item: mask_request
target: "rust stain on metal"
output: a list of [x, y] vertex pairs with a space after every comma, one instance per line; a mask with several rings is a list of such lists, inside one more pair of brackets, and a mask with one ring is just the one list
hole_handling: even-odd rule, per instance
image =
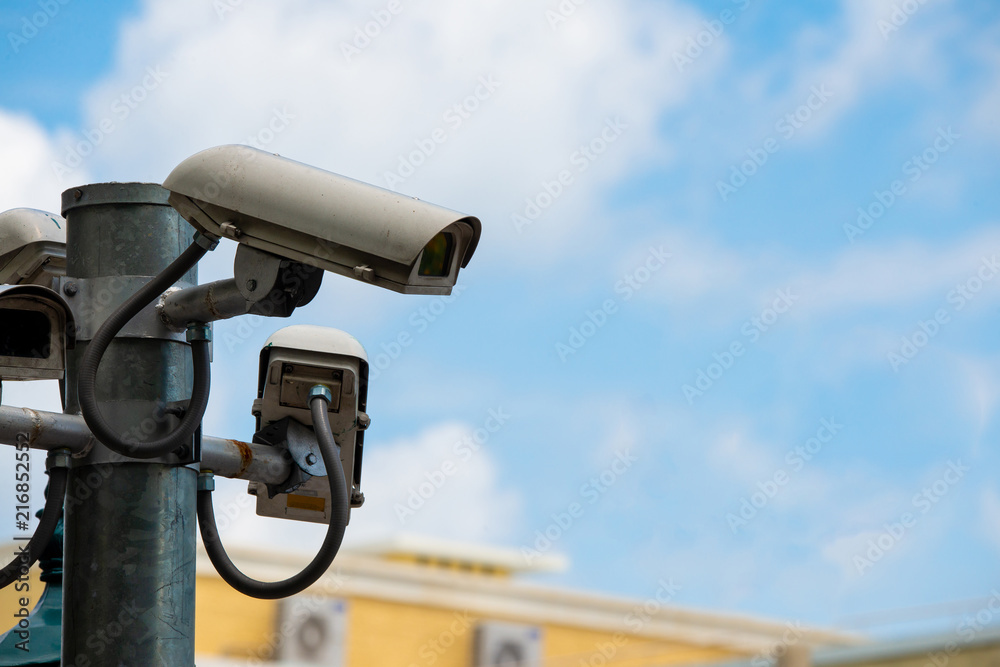
[[218, 311], [213, 288], [209, 288], [206, 292], [204, 302], [209, 311], [214, 317], [221, 318], [221, 313]]
[[239, 450], [241, 461], [240, 468], [235, 477], [241, 477], [250, 466], [253, 460], [253, 453], [249, 444], [236, 440], [228, 440]]
[[26, 409], [29, 414], [32, 423], [31, 432], [29, 436], [29, 443], [34, 443], [38, 441], [42, 433], [44, 426], [40, 415], [36, 410]]

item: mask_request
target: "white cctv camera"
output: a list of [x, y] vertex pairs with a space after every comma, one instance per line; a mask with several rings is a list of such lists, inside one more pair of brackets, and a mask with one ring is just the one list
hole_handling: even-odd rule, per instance
[[330, 392], [328, 415], [330, 427], [338, 446], [352, 507], [360, 506], [364, 500], [360, 488], [364, 432], [370, 422], [366, 410], [368, 375], [367, 355], [361, 344], [347, 333], [334, 329], [309, 325], [296, 325], [281, 329], [267, 340], [260, 356], [258, 396], [252, 409], [257, 421], [256, 442], [287, 447], [298, 468], [290, 483], [268, 486], [251, 483], [250, 492], [257, 496], [258, 515], [325, 523], [329, 523], [331, 503], [329, 485], [325, 479], [327, 472], [311, 429], [313, 425], [309, 402], [310, 389], [323, 384]]
[[34, 284], [51, 286], [54, 278], [65, 274], [66, 241], [65, 220], [57, 215], [33, 209], [19, 208], [0, 213], [0, 284]]
[[471, 259], [482, 231], [479, 219], [246, 146], [231, 145], [208, 149], [182, 162], [162, 184], [170, 192], [169, 203], [198, 230], [213, 237], [226, 237], [273, 254], [402, 293], [413, 294], [450, 294], [459, 272]]
[[75, 322], [69, 306], [58, 293], [47, 287], [29, 284], [0, 287], [0, 380], [64, 379], [67, 350], [75, 346]]

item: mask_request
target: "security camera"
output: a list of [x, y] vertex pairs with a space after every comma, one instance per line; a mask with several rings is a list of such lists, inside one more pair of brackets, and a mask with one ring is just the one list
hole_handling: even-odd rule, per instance
[[364, 432], [370, 422], [366, 410], [368, 375], [367, 355], [361, 344], [347, 333], [334, 329], [308, 325], [296, 325], [281, 329], [267, 340], [260, 354], [258, 393], [252, 410], [257, 420], [255, 442], [285, 447], [297, 465], [296, 474], [282, 485], [250, 485], [249, 492], [257, 496], [257, 515], [324, 523], [329, 523], [331, 503], [329, 485], [325, 479], [327, 472], [316, 443], [310, 406], [310, 391], [319, 384], [331, 392], [326, 416], [338, 447], [352, 507], [359, 507], [363, 501], [360, 486]]
[[246, 146], [230, 145], [209, 149], [184, 160], [162, 184], [170, 193], [169, 204], [202, 233], [217, 238], [226, 237], [275, 255], [296, 261], [402, 293], [413, 294], [450, 294], [460, 269], [468, 265], [482, 233], [479, 219]]
[[0, 380], [64, 379], [66, 364], [66, 350], [75, 347], [75, 328], [74, 319], [69, 306], [56, 291], [43, 286], [27, 284], [0, 288]]
[[0, 284], [35, 284], [51, 286], [54, 278], [65, 274], [66, 241], [65, 220], [57, 215], [33, 209], [19, 208], [0, 213]]

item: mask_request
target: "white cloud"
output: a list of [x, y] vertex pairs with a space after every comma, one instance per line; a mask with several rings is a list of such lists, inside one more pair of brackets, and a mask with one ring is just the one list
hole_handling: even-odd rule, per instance
[[975, 131], [978, 136], [991, 139], [996, 142], [1000, 142], [1000, 126], [997, 122], [996, 110], [1000, 107], [1000, 50], [996, 43], [996, 34], [995, 30], [983, 39], [968, 45], [973, 56], [988, 73], [983, 84], [978, 92], [978, 98], [971, 106], [969, 110], [969, 124]]
[[992, 359], [972, 356], [956, 352], [951, 354], [960, 389], [964, 389], [963, 400], [959, 400], [958, 404], [965, 408], [974, 426], [974, 440], [972, 446], [972, 456], [977, 456], [981, 453], [985, 431], [992, 421], [1000, 391], [996, 378], [997, 363]]
[[[835, 564], [840, 568], [843, 579], [849, 581], [857, 581], [868, 569], [868, 562], [874, 558], [876, 563], [884, 557], [880, 551], [872, 547], [882, 533], [876, 530], [866, 530], [860, 532], [839, 537], [824, 545], [821, 552], [825, 559]], [[872, 550], [870, 559], [866, 554], [870, 548]]]
[[727, 475], [729, 479], [738, 481], [750, 488], [753, 483], [770, 479], [780, 466], [780, 462], [776, 456], [777, 452], [773, 452], [758, 444], [751, 441], [747, 434], [741, 429], [722, 434], [708, 450], [708, 460], [717, 470]]
[[[500, 486], [497, 466], [488, 444], [477, 449], [474, 444], [474, 429], [458, 423], [445, 423], [428, 428], [416, 436], [378, 445], [367, 443], [362, 481], [366, 502], [362, 508], [353, 510], [345, 542], [358, 544], [405, 532], [465, 541], [503, 543], [512, 536], [521, 511], [521, 499], [517, 492]], [[268, 542], [293, 545], [302, 550], [316, 548], [322, 540], [324, 530], [317, 525], [258, 518], [246, 494], [246, 482], [220, 480], [215, 500], [216, 513], [220, 517], [220, 531], [226, 543], [259, 545], [263, 535]]]
[[402, 439], [374, 449], [367, 454], [365, 480], [366, 502], [364, 519], [358, 522], [357, 530], [372, 535], [402, 530], [458, 539], [500, 541], [510, 537], [519, 517], [521, 502], [517, 492], [499, 487], [497, 463], [487, 444], [477, 448], [473, 429], [459, 424], [443, 424], [426, 430], [415, 437]]
[[942, 65], [943, 40], [951, 30], [951, 20], [937, 8], [945, 8], [946, 2], [927, 2], [894, 31], [891, 21], [899, 4], [897, 0], [843, 0], [840, 29], [818, 30], [811, 26], [803, 29], [795, 46], [798, 53], [793, 56], [783, 53], [780, 61], [771, 65], [771, 76], [775, 77], [785, 69], [785, 62], [795, 62], [785, 96], [774, 99], [776, 108], [783, 114], [801, 105], [813, 86], [827, 85], [834, 95], [801, 131], [803, 136], [820, 132], [831, 126], [865, 99], [866, 94], [875, 93], [896, 81], [906, 79], [928, 87], [945, 81], [945, 71]]
[[[490, 1], [473, 4], [450, 0], [430, 4], [408, 3], [372, 43], [348, 61], [342, 50], [371, 19], [370, 8], [305, 1], [281, 4], [243, 3], [220, 20], [204, 2], [181, 2], [151, 1], [139, 18], [125, 26], [116, 68], [88, 95], [86, 126], [96, 126], [111, 114], [113, 101], [141, 86], [150, 66], [167, 74], [103, 142], [91, 160], [106, 178], [162, 180], [172, 166], [193, 152], [220, 143], [241, 142], [267, 128], [276, 110], [292, 117], [267, 147], [299, 160], [377, 184], [438, 127], [446, 136], [414, 176], [396, 187], [402, 191], [480, 214], [488, 223], [487, 254], [516, 245], [525, 260], [555, 253], [572, 256], [575, 245], [597, 241], [581, 232], [598, 225], [601, 189], [641, 163], [668, 153], [656, 125], [664, 110], [683, 101], [690, 78], [679, 74], [671, 59], [672, 47], [699, 28], [695, 11], [675, 3], [637, 4], [601, 3], [584, 6], [554, 31], [545, 18], [545, 8], [529, 0]], [[574, 182], [524, 237], [516, 235], [510, 216], [563, 169], [574, 169]], [[582, 174], [569, 162], [573, 153], [600, 134], [607, 121], [618, 116], [629, 126], [619, 139]], [[478, 91], [484, 98], [460, 125], [448, 111]], [[499, 85], [489, 94], [480, 82], [491, 79]]]
[[[902, 240], [889, 245], [868, 246], [861, 243], [840, 253], [829, 266], [822, 270], [805, 272], [794, 280], [809, 297], [810, 307], [817, 311], [831, 311], [872, 306], [889, 307], [894, 305], [905, 307], [919, 299], [939, 298], [943, 306], [948, 293], [959, 281], [964, 282], [976, 275], [984, 259], [1000, 255], [1000, 228], [980, 229], [947, 244]], [[987, 289], [983, 293], [983, 297], [994, 298], [1000, 295], [1000, 290]]]
[[[63, 190], [83, 182], [69, 177], [59, 178], [51, 166], [57, 158], [57, 153], [47, 132], [33, 119], [25, 115], [15, 114], [0, 109], [0, 144], [3, 148], [3, 154], [0, 160], [0, 211], [22, 207], [35, 208], [60, 214], [60, 196]], [[82, 172], [81, 177], [86, 179], [86, 174]]]
[[[928, 299], [947, 307], [947, 295], [959, 284], [974, 279], [985, 261], [1000, 257], [1000, 227], [984, 227], [949, 241], [928, 242], [905, 239], [879, 243], [860, 240], [854, 246], [846, 245], [828, 260], [815, 262], [808, 267], [787, 251], [760, 254], [740, 253], [721, 244], [671, 231], [653, 238], [648, 245], [663, 244], [674, 253], [663, 274], [650, 283], [659, 300], [673, 305], [700, 308], [711, 302], [712, 318], [744, 319], [774, 299], [775, 290], [791, 286], [801, 300], [792, 310], [791, 317], [830, 315], [840, 316], [846, 311], [877, 307], [883, 310], [908, 311]], [[1000, 284], [991, 275], [969, 303], [970, 309], [1000, 298]], [[985, 273], [992, 273], [992, 264], [988, 264]]]

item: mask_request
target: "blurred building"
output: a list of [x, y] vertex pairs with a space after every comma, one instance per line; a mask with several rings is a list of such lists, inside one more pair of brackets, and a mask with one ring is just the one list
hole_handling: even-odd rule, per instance
[[[669, 580], [659, 581], [648, 599], [628, 599], [537, 585], [524, 580], [526, 574], [557, 571], [566, 565], [561, 557], [538, 555], [529, 562], [519, 551], [402, 536], [388, 542], [340, 553], [331, 572], [302, 595], [283, 601], [258, 601], [237, 593], [221, 580], [202, 551], [197, 564], [196, 650], [198, 667], [228, 667], [267, 664], [338, 667], [666, 667], [676, 665], [707, 667], [908, 667], [1000, 667], [1000, 592], [962, 616], [952, 632], [899, 641], [864, 641], [857, 636], [741, 616], [686, 610], [672, 604], [676, 586]], [[233, 558], [250, 577], [275, 581], [300, 571], [307, 559], [276, 550], [232, 549]], [[11, 620], [20, 594], [11, 587], [0, 591], [0, 615]], [[33, 567], [29, 595], [34, 604], [45, 589]]]
[[[1000, 629], [994, 622], [994, 607], [1000, 612], [1000, 596], [990, 600], [987, 614], [966, 615], [965, 619], [958, 622], [953, 632], [903, 639], [878, 641], [850, 647], [813, 646], [813, 651], [797, 658], [805, 659], [789, 661], [816, 667], [1000, 667]], [[720, 665], [716, 664], [710, 667], [764, 667], [756, 660], [743, 660]], [[786, 667], [798, 667], [797, 663]]]
[[[220, 579], [203, 553], [198, 564], [196, 649], [199, 667], [218, 667], [264, 663], [274, 660], [284, 664], [366, 667], [447, 667], [539, 665], [558, 667], [613, 665], [621, 667], [715, 663], [769, 655], [775, 647], [790, 642], [841, 646], [857, 642], [845, 635], [745, 617], [684, 610], [673, 605], [674, 585], [668, 580], [659, 581], [648, 599], [627, 599], [541, 586], [523, 581], [523, 575], [556, 569], [563, 564], [560, 558], [539, 556], [529, 564], [519, 551], [402, 537], [391, 542], [341, 554], [329, 574], [304, 594], [286, 601], [258, 601], [241, 596]], [[269, 580], [284, 578], [300, 570], [307, 560], [271, 551], [233, 549], [233, 558], [249, 576]]]

